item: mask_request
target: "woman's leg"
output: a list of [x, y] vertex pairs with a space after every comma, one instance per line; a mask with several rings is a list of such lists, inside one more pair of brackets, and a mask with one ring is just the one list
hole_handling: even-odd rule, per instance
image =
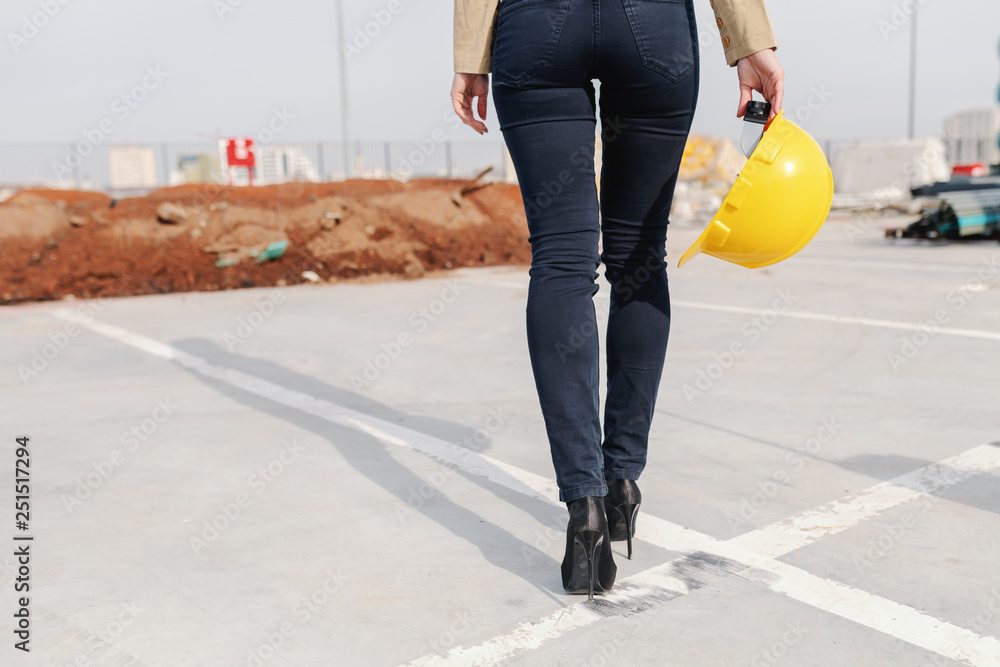
[[689, 2], [662, 3], [639, 0], [600, 0], [601, 41], [596, 70], [601, 81], [600, 108], [603, 129], [601, 193], [603, 248], [602, 257], [611, 291], [607, 339], [608, 386], [605, 408], [603, 454], [607, 479], [638, 479], [645, 466], [649, 432], [662, 371], [670, 324], [670, 307], [664, 254], [668, 217], [680, 162], [693, 117], [698, 89], [698, 59], [693, 10]]
[[597, 291], [599, 212], [594, 167], [596, 108], [591, 66], [594, 49], [594, 17], [588, 2], [557, 0], [541, 3], [512, 4], [499, 21], [494, 49], [493, 93], [500, 125], [518, 177], [529, 229], [532, 257], [526, 315], [530, 360], [552, 454], [561, 501], [568, 502], [587, 496], [605, 496], [599, 408], [599, 340], [593, 296]]

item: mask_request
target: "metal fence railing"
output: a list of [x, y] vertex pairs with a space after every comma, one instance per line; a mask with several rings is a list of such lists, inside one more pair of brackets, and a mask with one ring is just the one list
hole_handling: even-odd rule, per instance
[[[219, 142], [208, 141], [181, 143], [176, 142], [92, 145], [85, 139], [78, 143], [0, 144], [0, 187], [40, 187], [101, 190], [111, 192], [137, 192], [186, 183], [211, 182], [245, 184], [248, 180], [245, 170], [234, 170], [230, 175], [224, 171], [224, 153]], [[254, 184], [269, 184], [296, 181], [337, 181], [348, 177], [348, 153], [352, 160], [351, 178], [394, 178], [443, 177], [468, 178], [490, 166], [496, 179], [517, 182], [503, 142], [435, 141], [429, 138], [411, 141], [354, 141], [346, 152], [344, 142], [323, 142], [271, 143], [258, 145]], [[818, 140], [830, 161], [840, 148], [866, 140], [840, 138]]]
[[[185, 143], [142, 143], [122, 145], [93, 145], [84, 140], [77, 144], [0, 144], [0, 187], [41, 187], [111, 191], [143, 190], [194, 182], [226, 182], [228, 177], [224, 169], [224, 155], [218, 143], [210, 141]], [[353, 142], [348, 153], [343, 142], [276, 143], [257, 145], [254, 184], [267, 184], [294, 181], [336, 181], [348, 177], [348, 154], [352, 157], [351, 178], [470, 177], [490, 166], [498, 179], [514, 180], [502, 142], [437, 142], [428, 139], [411, 141]], [[233, 169], [233, 183], [247, 183], [246, 170]]]

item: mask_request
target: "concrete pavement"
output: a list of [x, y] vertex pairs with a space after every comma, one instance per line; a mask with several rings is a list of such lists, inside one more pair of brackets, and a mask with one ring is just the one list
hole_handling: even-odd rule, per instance
[[[552, 500], [552, 470], [524, 342], [525, 267], [460, 270], [415, 281], [307, 286], [26, 305], [0, 309], [0, 381], [12, 469], [15, 435], [32, 436], [31, 654], [14, 650], [10, 613], [4, 616], [4, 665], [362, 665], [427, 664], [910, 665], [1000, 664], [1000, 579], [994, 571], [1000, 539], [1000, 491], [989, 443], [1000, 442], [1000, 247], [994, 241], [954, 244], [889, 241], [859, 221], [831, 220], [806, 250], [782, 264], [752, 272], [705, 256], [670, 274], [674, 321], [654, 423], [634, 561], [615, 543], [621, 592], [591, 608], [561, 591], [558, 569], [564, 543], [565, 510]], [[700, 230], [673, 225], [668, 250], [676, 260]], [[5, 609], [14, 610], [15, 560], [1, 558]], [[760, 546], [792, 529], [801, 539], [791, 551]], [[606, 314], [608, 286], [602, 282], [597, 309]], [[1, 492], [13, 509], [13, 473]]]

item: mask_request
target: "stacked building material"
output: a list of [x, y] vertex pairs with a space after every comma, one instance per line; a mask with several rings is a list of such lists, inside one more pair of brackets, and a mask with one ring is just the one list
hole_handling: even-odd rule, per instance
[[908, 227], [905, 235], [926, 238], [942, 237], [951, 239], [975, 237], [979, 238], [995, 236], [1000, 228], [1000, 188], [943, 192], [937, 195], [940, 205], [922, 218]]
[[963, 176], [953, 176], [950, 180], [913, 188], [911, 191], [914, 197], [936, 196], [944, 192], [978, 190], [1000, 189], [1000, 176], [967, 177]]

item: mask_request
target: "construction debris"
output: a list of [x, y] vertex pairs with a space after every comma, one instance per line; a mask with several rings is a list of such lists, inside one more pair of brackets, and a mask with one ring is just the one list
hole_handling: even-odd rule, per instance
[[241, 254], [237, 251], [229, 251], [220, 253], [215, 263], [216, 268], [226, 268], [237, 265], [241, 258]]
[[331, 230], [342, 222], [340, 221], [344, 216], [343, 212], [337, 211], [325, 211], [321, 223], [321, 227], [325, 230]]
[[260, 251], [256, 251], [252, 253], [258, 263], [280, 258], [285, 252], [288, 246], [288, 239], [284, 239], [270, 243], [267, 247]]
[[[81, 298], [264, 286], [307, 282], [304, 271], [314, 272], [323, 284], [335, 280], [409, 278], [435, 270], [462, 267], [530, 263], [530, 247], [522, 200], [517, 185], [497, 182], [491, 187], [467, 191], [457, 208], [450, 195], [468, 183], [465, 179], [432, 178], [407, 181], [360, 179], [328, 183], [298, 183], [250, 188], [195, 184], [166, 188], [144, 196], [119, 199], [113, 209], [107, 194], [61, 190], [23, 190], [0, 203], [0, 241], [4, 243], [5, 262], [0, 264], [0, 304], [63, 298], [69, 293]], [[166, 202], [187, 212], [186, 223], [163, 223], [158, 219]]]
[[173, 203], [167, 202], [163, 202], [157, 209], [156, 214], [159, 222], [169, 224], [179, 224], [184, 222], [188, 219], [188, 214], [183, 207]]
[[452, 193], [452, 200], [456, 206], [461, 206], [461, 199], [468, 193], [491, 184], [491, 182], [481, 183], [481, 179], [494, 168], [491, 165], [480, 172], [474, 177], [461, 185], [457, 190]]

